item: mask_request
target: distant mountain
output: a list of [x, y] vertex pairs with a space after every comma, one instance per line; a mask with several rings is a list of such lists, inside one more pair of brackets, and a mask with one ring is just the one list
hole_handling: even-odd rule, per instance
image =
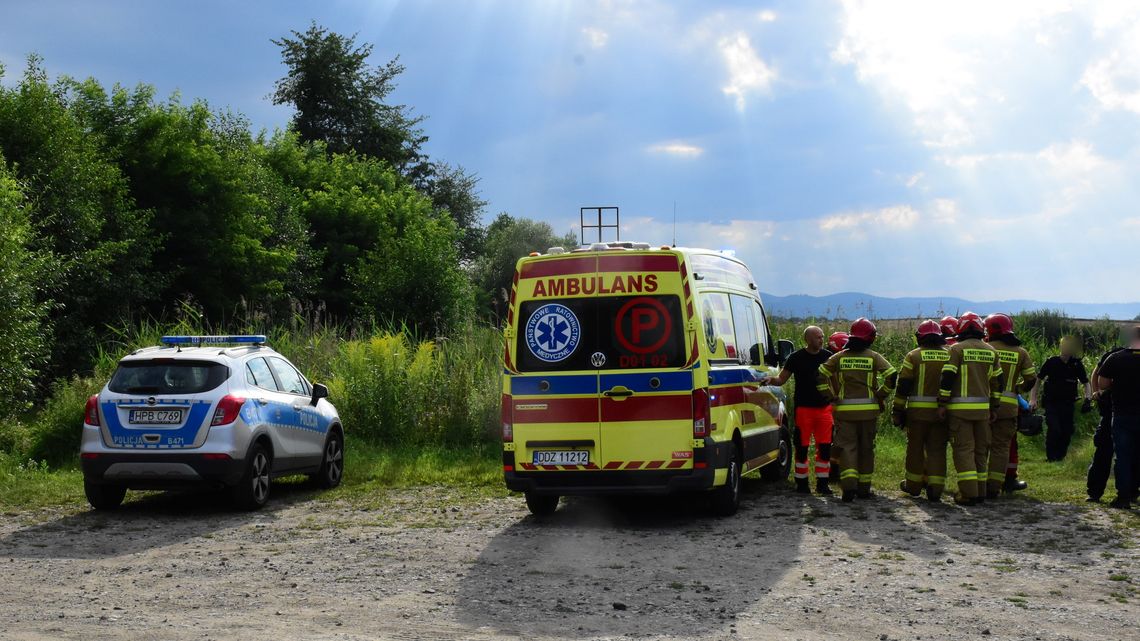
[[948, 297], [916, 297], [890, 298], [855, 292], [845, 292], [824, 296], [793, 295], [783, 296], [761, 294], [769, 316], [799, 318], [812, 317], [824, 319], [849, 319], [863, 316], [882, 319], [897, 318], [940, 317], [946, 314], [956, 315], [968, 311], [974, 311], [983, 315], [994, 312], [1017, 313], [1043, 309], [1060, 310], [1072, 318], [1096, 319], [1106, 316], [1115, 320], [1130, 320], [1140, 314], [1140, 303], [1061, 303], [1030, 300], [977, 301]]

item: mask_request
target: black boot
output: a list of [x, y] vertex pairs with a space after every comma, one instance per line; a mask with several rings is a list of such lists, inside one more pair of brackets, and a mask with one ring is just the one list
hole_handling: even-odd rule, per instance
[[1012, 493], [1017, 491], [1021, 491], [1027, 489], [1027, 483], [1019, 479], [1015, 476], [1006, 476], [1003, 486], [1003, 490], [1008, 493]]
[[915, 492], [911, 492], [908, 488], [908, 484], [905, 480], [900, 482], [900, 490], [905, 494], [912, 497], [917, 497], [921, 494], [921, 490]]
[[829, 485], [829, 479], [825, 477], [821, 478], [817, 477], [816, 494], [823, 496], [831, 496], [833, 493]]
[[941, 501], [942, 490], [934, 490], [927, 486], [926, 491], [928, 501], [934, 503], [940, 503]]
[[809, 483], [807, 478], [795, 478], [796, 486], [796, 493], [805, 494], [810, 494]]
[[850, 490], [844, 489], [842, 492], [842, 501], [846, 503], [853, 502], [856, 496], [855, 490]]

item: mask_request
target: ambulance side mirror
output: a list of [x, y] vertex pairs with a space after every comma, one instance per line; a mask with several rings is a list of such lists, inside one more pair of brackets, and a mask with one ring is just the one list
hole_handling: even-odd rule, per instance
[[783, 365], [788, 359], [793, 352], [795, 348], [794, 344], [790, 340], [782, 339], [778, 341], [777, 340], [776, 349], [777, 360], [779, 365]]

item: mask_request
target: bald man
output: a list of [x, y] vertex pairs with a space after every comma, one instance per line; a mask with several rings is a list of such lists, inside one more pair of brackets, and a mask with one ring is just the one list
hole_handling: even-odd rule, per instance
[[794, 404], [795, 434], [795, 472], [796, 492], [810, 494], [808, 454], [812, 438], [815, 438], [815, 470], [817, 494], [830, 495], [829, 480], [833, 419], [831, 406], [819, 391], [816, 384], [819, 367], [832, 356], [832, 352], [824, 348], [825, 336], [823, 330], [816, 326], [808, 326], [804, 331], [803, 337], [805, 346], [790, 355], [774, 384], [783, 385], [791, 378], [795, 378]]

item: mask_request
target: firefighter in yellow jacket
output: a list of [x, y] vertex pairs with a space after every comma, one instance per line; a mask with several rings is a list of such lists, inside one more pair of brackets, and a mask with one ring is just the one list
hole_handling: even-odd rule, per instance
[[[983, 341], [984, 331], [981, 317], [969, 311], [959, 319], [957, 342], [949, 348], [949, 361], [943, 366], [939, 396], [939, 416], [949, 416], [948, 425], [958, 486], [955, 502], [961, 505], [975, 505], [984, 502], [991, 436], [991, 426], [999, 403], [1002, 372], [995, 349]], [[979, 479], [982, 489], [979, 493]]]
[[915, 335], [919, 346], [907, 354], [900, 368], [892, 414], [892, 423], [899, 427], [905, 426], [907, 438], [905, 462], [905, 479], [901, 484], [901, 490], [917, 498], [925, 488], [928, 501], [940, 502], [945, 483], [947, 464], [946, 452], [948, 437], [946, 421], [938, 415], [938, 398], [943, 368], [950, 359], [942, 329], [937, 321], [927, 320], [919, 324]]
[[[1017, 434], [1017, 419], [1019, 412], [1018, 394], [1031, 391], [1036, 383], [1036, 370], [1030, 356], [1014, 333], [1014, 322], [1008, 315], [998, 313], [986, 317], [984, 324], [987, 342], [997, 350], [998, 360], [1002, 370], [1000, 404], [992, 428], [992, 443], [990, 449], [987, 484], [987, 498], [998, 498], [1003, 488], [1011, 492], [1015, 489], [1016, 477], [1010, 478], [1009, 474], [1011, 449]], [[979, 469], [979, 481], [982, 470]]]
[[851, 325], [848, 341], [844, 350], [834, 355], [819, 368], [818, 389], [834, 405], [835, 429], [832, 448], [839, 448], [842, 501], [849, 502], [856, 498], [872, 498], [871, 483], [874, 470], [874, 446], [878, 417], [885, 407], [885, 402], [895, 382], [896, 372], [885, 358], [870, 348], [876, 338], [876, 328], [872, 322], [861, 317]]

